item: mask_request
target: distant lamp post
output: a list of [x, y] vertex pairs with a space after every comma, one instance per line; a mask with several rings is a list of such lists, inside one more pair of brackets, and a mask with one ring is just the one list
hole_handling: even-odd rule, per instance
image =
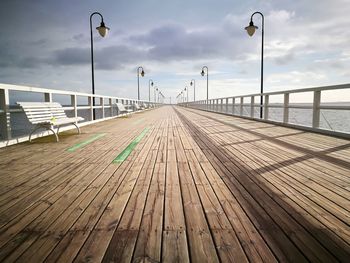
[[195, 100], [195, 81], [193, 78], [190, 83], [191, 87], [192, 85], [194, 89], [194, 102]]
[[156, 92], [158, 92], [158, 88], [156, 87], [154, 87], [154, 101], [157, 102], [156, 97]]
[[[255, 12], [251, 15], [251, 19], [249, 25], [250, 26], [245, 27], [245, 29], [247, 32], [249, 36], [253, 36], [253, 35], [258, 27], [254, 25], [253, 21], [253, 17], [256, 13], [257, 14], [261, 15], [262, 19], [262, 39], [261, 58], [261, 89], [260, 93], [263, 94], [263, 67], [264, 49], [264, 15], [260, 12]], [[260, 118], [264, 117], [263, 116], [263, 95], [261, 95], [260, 98]]]
[[[94, 75], [94, 65], [93, 46], [93, 39], [92, 22], [92, 18], [94, 15], [98, 15], [101, 17], [101, 21], [100, 26], [96, 28], [98, 31], [101, 37], [105, 37], [108, 34], [109, 28], [105, 26], [103, 19], [103, 17], [99, 12], [95, 12], [90, 15], [90, 30], [91, 48], [91, 60], [92, 78], [92, 94], [95, 95]], [[95, 111], [95, 98], [93, 95], [93, 119], [94, 121], [96, 116]]]
[[151, 90], [151, 85], [153, 87], [154, 84], [152, 79], [150, 79], [149, 82], [149, 102], [151, 102], [151, 94], [150, 96]]
[[[206, 102], [208, 105], [208, 67], [207, 66], [203, 66], [202, 69], [201, 74], [203, 77], [206, 73], [207, 79], [207, 95]], [[203, 70], [206, 69], [206, 72]]]
[[138, 100], [140, 100], [140, 94], [139, 81], [139, 77], [141, 74], [141, 77], [144, 77], [145, 73], [143, 68], [141, 65], [139, 68], [138, 66], [137, 72], [138, 88]]
[[188, 87], [186, 86], [184, 90], [185, 91], [187, 91], [187, 96], [186, 103], [188, 103]]
[[156, 97], [156, 91], [158, 91], [158, 89], [155, 85], [153, 88], [154, 94], [154, 102], [157, 102]]

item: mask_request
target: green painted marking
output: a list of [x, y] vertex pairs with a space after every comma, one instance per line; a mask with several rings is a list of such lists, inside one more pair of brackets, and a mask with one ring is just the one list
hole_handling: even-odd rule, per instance
[[83, 142], [77, 144], [67, 149], [68, 152], [73, 152], [78, 149], [87, 145], [88, 144], [89, 144], [94, 141], [106, 135], [107, 134], [103, 133], [101, 134], [97, 134], [94, 136]]
[[120, 153], [112, 162], [115, 163], [120, 163], [124, 161], [130, 154], [136, 146], [146, 134], [149, 130], [149, 128], [145, 128], [140, 135], [136, 138]]

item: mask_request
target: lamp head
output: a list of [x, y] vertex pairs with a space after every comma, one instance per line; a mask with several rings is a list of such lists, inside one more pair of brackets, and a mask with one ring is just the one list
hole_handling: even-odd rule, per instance
[[191, 87], [193, 84], [192, 80], [190, 83]]
[[140, 74], [143, 78], [145, 74], [145, 73], [143, 69], [142, 70]]
[[110, 28], [106, 27], [103, 21], [102, 21], [99, 27], [96, 28], [101, 36], [104, 37], [108, 34], [108, 30], [109, 32]]
[[247, 32], [249, 36], [253, 36], [253, 35], [258, 27], [254, 25], [253, 21], [251, 20], [249, 24], [249, 26], [245, 27], [245, 29]]
[[203, 77], [205, 74], [204, 69], [202, 69], [201, 74]]
[[152, 80], [151, 84], [152, 88], [154, 84]]

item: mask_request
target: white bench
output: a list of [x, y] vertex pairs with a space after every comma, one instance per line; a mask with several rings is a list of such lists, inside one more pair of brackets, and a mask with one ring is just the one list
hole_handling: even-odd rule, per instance
[[119, 113], [123, 113], [121, 114], [125, 113], [125, 114], [133, 112], [133, 110], [128, 108], [128, 109], [121, 103], [116, 103], [116, 105], [118, 109]]
[[[33, 133], [37, 130], [41, 128], [46, 128], [44, 129], [50, 130], [54, 133], [57, 142], [59, 141], [58, 134], [61, 126], [67, 124], [73, 124], [77, 129], [80, 135], [80, 130], [77, 124], [78, 120], [79, 121], [85, 120], [82, 117], [72, 118], [67, 117], [61, 104], [54, 102], [16, 102], [21, 106], [31, 124], [35, 125], [29, 136], [29, 140], [31, 143], [31, 137]], [[57, 126], [57, 132], [53, 129]]]

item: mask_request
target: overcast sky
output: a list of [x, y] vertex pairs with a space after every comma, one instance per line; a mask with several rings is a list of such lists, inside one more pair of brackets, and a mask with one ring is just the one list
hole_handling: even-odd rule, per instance
[[[223, 0], [146, 0], [142, 1], [130, 0], [59, 0], [0, 0], [0, 83], [6, 83], [85, 92], [91, 92], [91, 74], [89, 16], [94, 10], [102, 13], [106, 26], [111, 27], [110, 34], [105, 38], [99, 37], [98, 32], [94, 29], [95, 85], [97, 94], [137, 98], [137, 79], [136, 70], [138, 66], [143, 66], [146, 74], [140, 81], [142, 99], [148, 99], [148, 82], [151, 77], [164, 95], [175, 97], [192, 79], [196, 79], [197, 99], [204, 99], [206, 95], [206, 79], [199, 74], [203, 65], [209, 66], [209, 98], [255, 93], [260, 91], [261, 18], [254, 15], [254, 22], [259, 28], [254, 37], [249, 37], [244, 29], [254, 11], [261, 11], [265, 16], [265, 91], [271, 91], [350, 83], [350, 0], [271, 0], [259, 1], [247, 0], [243, 1]], [[99, 26], [100, 20], [99, 16], [94, 16], [93, 27]]]

